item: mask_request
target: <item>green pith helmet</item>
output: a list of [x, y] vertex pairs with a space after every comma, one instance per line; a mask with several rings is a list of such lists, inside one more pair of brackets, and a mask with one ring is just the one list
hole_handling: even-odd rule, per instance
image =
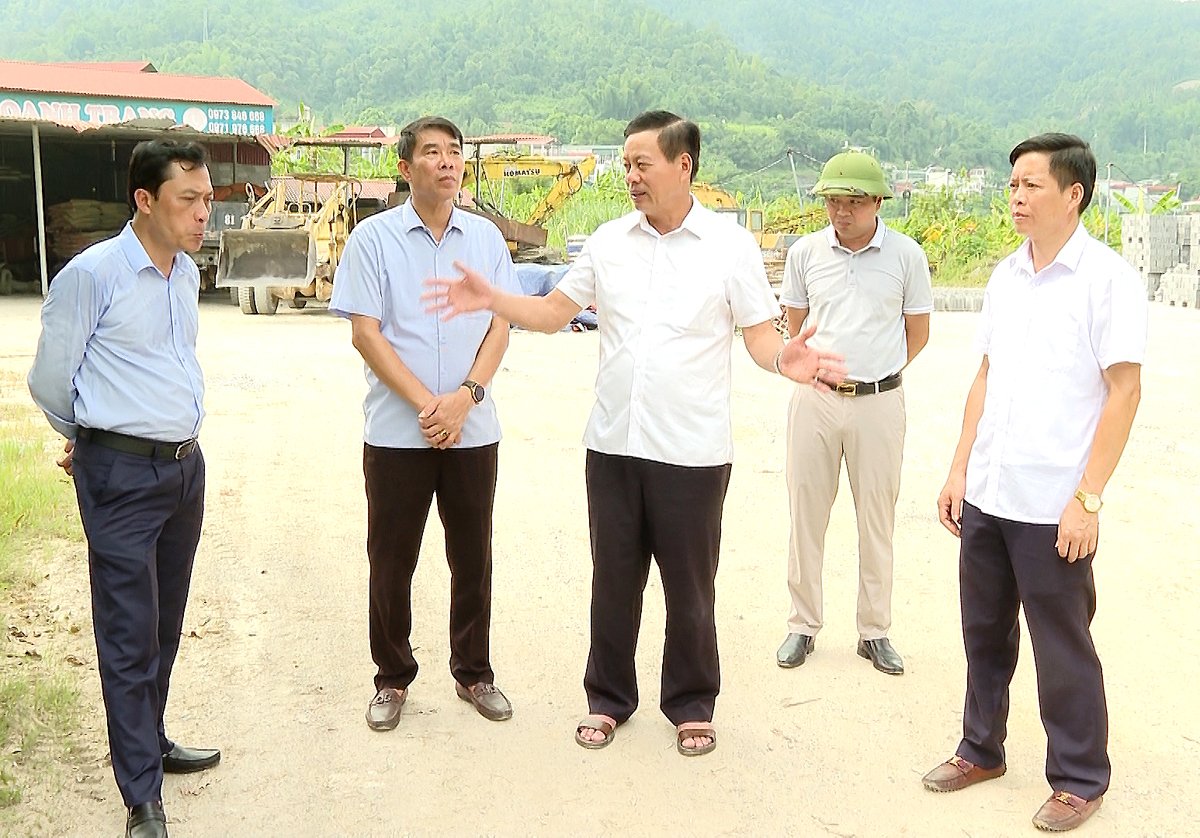
[[859, 151], [846, 151], [835, 155], [824, 165], [819, 179], [812, 191], [817, 196], [868, 196], [886, 198], [894, 197], [879, 163], [869, 154]]

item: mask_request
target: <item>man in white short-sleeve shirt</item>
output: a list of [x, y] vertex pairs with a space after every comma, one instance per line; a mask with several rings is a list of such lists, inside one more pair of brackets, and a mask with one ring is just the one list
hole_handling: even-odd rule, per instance
[[599, 227], [555, 290], [541, 298], [517, 297], [492, 288], [476, 271], [464, 270], [462, 280], [435, 280], [428, 296], [436, 307], [452, 315], [487, 309], [526, 328], [555, 333], [583, 308], [594, 303], [599, 317], [600, 355], [595, 404], [584, 437], [593, 567], [590, 652], [584, 682], [591, 714], [576, 727], [575, 741], [584, 748], [604, 748], [638, 705], [634, 657], [644, 589], [653, 555], [659, 566], [666, 602], [667, 619], [660, 707], [677, 729], [675, 747], [687, 757], [707, 753], [717, 745], [712, 722], [719, 681], [714, 602], [722, 507], [731, 471], [732, 445], [730, 366], [734, 330], [740, 326], [746, 348], [760, 367], [818, 387], [839, 383], [844, 371], [837, 356], [807, 348], [813, 330], [804, 331], [785, 347], [772, 322], [779, 311], [752, 235], [694, 202], [690, 190], [701, 152], [698, 126], [665, 111], [641, 113], [625, 129], [626, 182], [636, 211]]
[[786, 470], [792, 519], [788, 555], [788, 584], [791, 601], [788, 633], [775, 658], [782, 668], [802, 666], [823, 624], [822, 573], [825, 536], [844, 458], [853, 495], [859, 533], [858, 654], [889, 675], [903, 674], [903, 660], [890, 643], [894, 519], [899, 490], [906, 421], [901, 372], [928, 343], [932, 293], [927, 258], [915, 240], [888, 228], [877, 215], [884, 199], [893, 197], [879, 163], [868, 153], [847, 150], [829, 159], [813, 192], [824, 199], [830, 225], [799, 240], [789, 249], [780, 301], [787, 307], [789, 330], [795, 335], [807, 318], [821, 325], [821, 345], [846, 355], [848, 380], [830, 393], [797, 386], [789, 408]]
[[1125, 446], [1140, 398], [1140, 375], [1147, 335], [1147, 300], [1136, 272], [1119, 256], [1089, 235], [1079, 220], [1093, 193], [1097, 166], [1089, 146], [1076, 136], [1053, 133], [1027, 139], [1011, 151], [1010, 209], [1015, 228], [1029, 240], [997, 266], [987, 286], [977, 345], [984, 357], [967, 399], [962, 432], [938, 506], [941, 523], [960, 540], [960, 599], [968, 670], [962, 739], [953, 757], [924, 776], [927, 789], [950, 792], [1004, 774], [1009, 690], [1019, 648], [1018, 612], [1023, 608], [1034, 651], [1041, 719], [1047, 734], [1046, 777], [1054, 792], [1032, 819], [1041, 830], [1064, 831], [1077, 827], [1099, 808], [1110, 781], [1107, 710], [1101, 666], [1089, 629], [1097, 605], [1092, 565], [1097, 545], [1101, 496]]

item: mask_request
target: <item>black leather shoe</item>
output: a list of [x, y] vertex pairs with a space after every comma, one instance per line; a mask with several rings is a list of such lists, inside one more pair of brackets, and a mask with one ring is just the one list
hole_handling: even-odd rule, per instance
[[875, 640], [863, 641], [858, 641], [857, 654], [862, 657], [871, 661], [876, 669], [889, 675], [900, 675], [904, 673], [903, 661], [886, 637]]
[[189, 748], [175, 744], [171, 751], [163, 756], [163, 773], [181, 774], [197, 772], [217, 765], [220, 761], [221, 756], [219, 750], [202, 748]]
[[167, 838], [166, 817], [160, 800], [137, 805], [129, 810], [126, 829], [126, 838]]
[[813, 653], [815, 646], [815, 638], [806, 634], [790, 633], [777, 652], [777, 664], [784, 668], [794, 668], [804, 664], [808, 654]]

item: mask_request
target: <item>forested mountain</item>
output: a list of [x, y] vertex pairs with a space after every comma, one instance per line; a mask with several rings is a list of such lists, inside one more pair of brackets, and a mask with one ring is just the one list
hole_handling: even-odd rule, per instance
[[[456, 119], [470, 132], [497, 130], [547, 131], [566, 142], [616, 143], [626, 118], [646, 107], [667, 107], [699, 120], [707, 132], [701, 175], [739, 187], [781, 188], [792, 178], [785, 164], [753, 176], [747, 174], [780, 160], [788, 147], [820, 161], [846, 143], [873, 147], [882, 158], [899, 164], [1004, 167], [1006, 150], [1021, 134], [1050, 125], [1086, 134], [1104, 154], [1128, 154], [1121, 164], [1136, 176], [1194, 169], [1199, 187], [1200, 91], [1172, 91], [1165, 67], [1179, 67], [1179, 80], [1200, 76], [1198, 50], [1200, 5], [1167, 2], [988, 0], [814, 0], [786, 3], [769, 0], [548, 0], [535, 4], [513, 0], [408, 0], [402, 4], [377, 0], [73, 0], [0, 0], [0, 57], [38, 60], [150, 59], [163, 72], [239, 76], [280, 101], [279, 113], [292, 112], [303, 101], [327, 121], [395, 124], [434, 110]], [[1140, 156], [1143, 128], [1153, 154]], [[1051, 19], [1036, 24], [1029, 18], [1035, 10]]]
[[1143, 174], [1161, 174], [1183, 167], [1200, 174], [1200, 3], [1175, 0], [1050, 0], [803, 0], [646, 0], [675, 18], [713, 29], [782, 71], [868, 99], [897, 102], [896, 119], [921, 124], [928, 109], [982, 121], [999, 129], [1056, 126], [1083, 135], [1105, 156]]

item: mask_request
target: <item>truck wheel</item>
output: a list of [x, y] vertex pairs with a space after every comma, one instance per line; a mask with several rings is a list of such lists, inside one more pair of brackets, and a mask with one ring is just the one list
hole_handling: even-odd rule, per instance
[[228, 289], [231, 303], [235, 306], [240, 306], [239, 291], [238, 287], [231, 287]]
[[291, 309], [303, 309], [307, 305], [308, 299], [301, 296], [296, 296], [286, 302]]
[[231, 289], [237, 293], [237, 301], [242, 313], [248, 315], [257, 315], [258, 311], [255, 305], [255, 297], [253, 287], [242, 286]]
[[277, 310], [279, 299], [271, 293], [268, 287], [264, 286], [256, 286], [252, 288], [254, 299], [254, 304], [258, 314], [263, 315], [274, 315]]

